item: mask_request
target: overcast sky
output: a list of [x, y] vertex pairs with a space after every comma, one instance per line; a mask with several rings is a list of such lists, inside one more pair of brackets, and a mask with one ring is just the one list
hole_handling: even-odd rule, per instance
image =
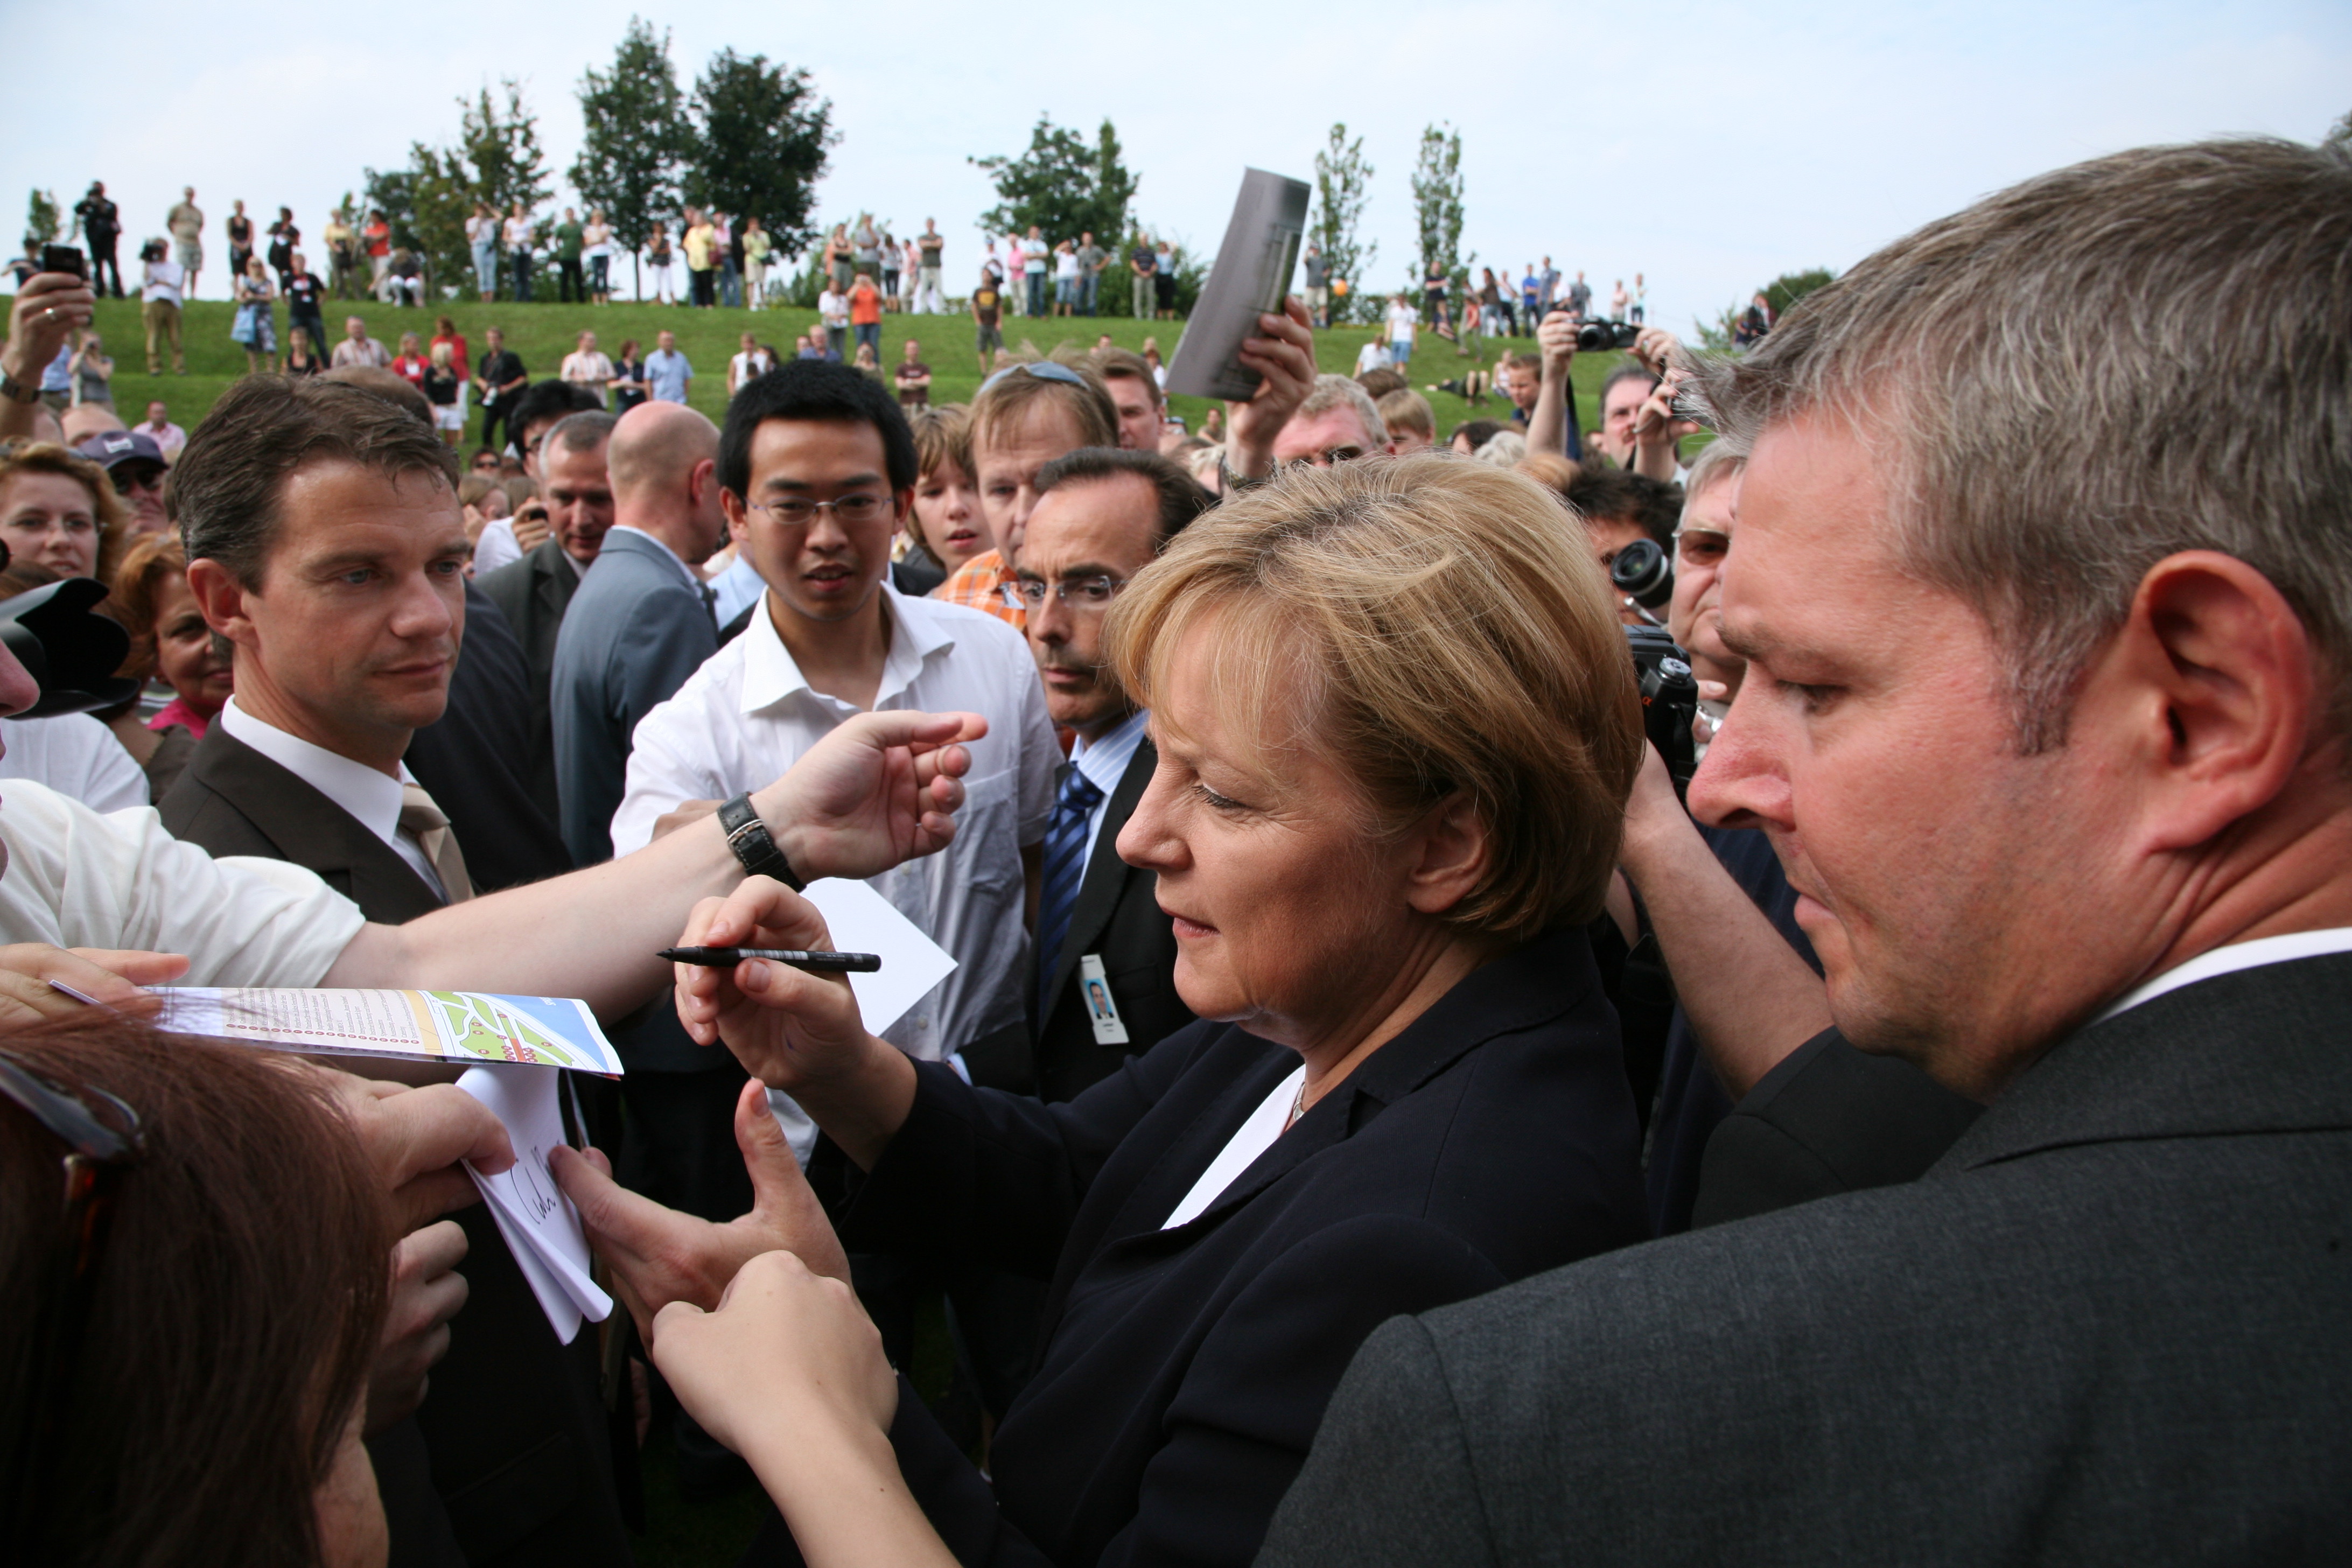
[[[2352, 105], [2352, 5], [2289, 0], [2245, 8], [2155, 0], [2094, 5], [2008, 0], [1636, 5], [1196, 0], [1131, 12], [915, 4], [864, 7], [708, 5], [664, 17], [683, 83], [722, 45], [809, 68], [843, 136], [818, 195], [827, 219], [866, 207], [911, 229], [931, 216], [967, 257], [992, 191], [966, 156], [1022, 150], [1039, 111], [1087, 131], [1110, 115], [1140, 180], [1139, 216], [1202, 248], [1215, 245], [1245, 164], [1311, 178], [1313, 156], [1335, 120], [1361, 133], [1376, 171], [1366, 224], [1391, 288], [1415, 259], [1409, 177], [1423, 125], [1448, 119], [1463, 132], [1469, 251], [1514, 268], [1543, 253], [1597, 284], [1646, 273], [1654, 320], [1682, 330], [1786, 269], [1851, 264], [1887, 239], [2023, 176], [2118, 148], [2228, 132], [2316, 139]], [[190, 182], [210, 220], [205, 297], [225, 297], [219, 221], [237, 195], [256, 213], [289, 204], [309, 235], [364, 168], [404, 164], [412, 140], [454, 141], [460, 97], [506, 74], [523, 79], [563, 201], [582, 129], [575, 92], [584, 68], [606, 64], [636, 4], [575, 0], [558, 7], [418, 0], [394, 8], [249, 0], [227, 9], [136, 0], [110, 11], [102, 32], [76, 6], [11, 5], [7, 31], [21, 100], [0, 163], [0, 197], [20, 208], [29, 186], [53, 188], [68, 206], [98, 177], [124, 208], [126, 260]]]

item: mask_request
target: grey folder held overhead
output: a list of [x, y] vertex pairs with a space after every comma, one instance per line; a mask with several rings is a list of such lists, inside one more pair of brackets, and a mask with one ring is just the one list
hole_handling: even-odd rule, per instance
[[1302, 246], [1311, 192], [1305, 182], [1252, 168], [1245, 173], [1225, 235], [1170, 367], [1167, 389], [1170, 394], [1232, 400], [1248, 399], [1255, 392], [1262, 377], [1238, 362], [1237, 352], [1244, 339], [1258, 334], [1257, 315], [1280, 310]]

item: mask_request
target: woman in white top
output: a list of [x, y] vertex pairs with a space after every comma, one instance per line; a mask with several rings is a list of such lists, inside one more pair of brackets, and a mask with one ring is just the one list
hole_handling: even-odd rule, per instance
[[500, 224], [498, 216], [487, 203], [477, 201], [473, 216], [467, 220], [466, 232], [472, 255], [480, 301], [486, 305], [494, 300], [498, 279]]
[[1615, 281], [1610, 300], [1611, 318], [1612, 321], [1625, 322], [1631, 300], [1623, 281], [1621, 278]]
[[584, 258], [588, 264], [588, 289], [591, 302], [599, 305], [610, 305], [610, 265], [614, 251], [612, 241], [613, 232], [600, 210], [591, 209], [582, 233]]
[[753, 333], [746, 331], [740, 338], [740, 351], [730, 359], [728, 387], [730, 397], [744, 385], [774, 368], [769, 355], [760, 347]]
[[567, 383], [587, 387], [596, 395], [601, 405], [609, 406], [609, 387], [615, 376], [612, 361], [597, 348], [596, 335], [592, 330], [579, 333], [575, 352], [566, 356], [560, 368], [561, 378]]
[[1055, 303], [1054, 313], [1065, 317], [1074, 316], [1078, 292], [1078, 267], [1073, 240], [1065, 239], [1056, 246], [1054, 255]]

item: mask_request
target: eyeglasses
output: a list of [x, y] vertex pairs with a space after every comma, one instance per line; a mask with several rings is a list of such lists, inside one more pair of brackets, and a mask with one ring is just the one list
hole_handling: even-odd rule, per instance
[[1025, 374], [1034, 378], [1082, 386], [1087, 384], [1085, 378], [1076, 372], [1054, 361], [1038, 361], [1015, 364], [996, 372], [982, 381], [980, 391], [984, 393], [1009, 376], [1018, 374]]
[[1720, 531], [1693, 528], [1678, 529], [1674, 536], [1678, 558], [1686, 564], [1704, 567], [1720, 563], [1728, 552], [1731, 536]]
[[887, 497], [866, 493], [856, 493], [824, 501], [815, 501], [801, 497], [790, 497], [772, 501], [746, 503], [747, 510], [765, 512], [776, 521], [793, 527], [813, 522], [819, 512], [829, 510], [844, 525], [854, 525], [872, 521], [889, 507]]
[[133, 489], [149, 489], [161, 492], [164, 472], [126, 463], [121, 467], [109, 470], [109, 478], [117, 495], [130, 495]]
[[1126, 584], [1126, 580], [1105, 574], [1065, 580], [1051, 584], [1037, 578], [1025, 578], [1003, 585], [1000, 591], [1004, 601], [1011, 608], [1033, 611], [1042, 608], [1050, 589], [1062, 605], [1082, 611], [1097, 612], [1106, 609]]
[[1349, 445], [1338, 447], [1293, 460], [1290, 466], [1294, 468], [1333, 467], [1360, 459], [1368, 455], [1367, 449], [1361, 447]]
[[30, 1385], [8, 1492], [10, 1526], [20, 1540], [35, 1540], [63, 1437], [64, 1400], [76, 1368], [110, 1222], [116, 1187], [122, 1171], [138, 1163], [145, 1149], [139, 1114], [118, 1097], [94, 1087], [70, 1088], [46, 1077], [13, 1052], [0, 1051], [0, 1092], [64, 1143], [61, 1226], [57, 1235], [53, 1292], [37, 1309], [28, 1362]]

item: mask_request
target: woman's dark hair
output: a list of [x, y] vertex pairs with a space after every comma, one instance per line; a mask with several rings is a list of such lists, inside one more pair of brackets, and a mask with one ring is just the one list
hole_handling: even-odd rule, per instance
[[716, 471], [722, 488], [747, 498], [751, 482], [751, 447], [758, 426], [771, 421], [870, 423], [881, 436], [887, 483], [894, 494], [913, 489], [919, 477], [914, 439], [900, 405], [880, 383], [850, 365], [793, 359], [745, 384], [730, 401], [721, 436]]
[[[313, 1565], [320, 1551], [313, 1494], [330, 1472], [366, 1382], [386, 1314], [393, 1226], [383, 1189], [349, 1121], [320, 1074], [249, 1048], [155, 1032], [131, 1019], [92, 1009], [69, 1021], [9, 1036], [5, 1047], [24, 1067], [89, 1101], [90, 1089], [117, 1096], [139, 1114], [145, 1144], [135, 1163], [120, 1173], [77, 1355], [57, 1373], [57, 1418], [40, 1537], [20, 1543], [25, 1563]], [[66, 1144], [9, 1099], [0, 1096], [0, 1414], [13, 1447], [40, 1414], [27, 1409], [38, 1347], [25, 1331], [77, 1254], [60, 1245]]]
[[1503, 426], [1496, 421], [1482, 418], [1466, 421], [1457, 426], [1449, 439], [1449, 444], [1467, 434], [1474, 452], [1483, 447], [1494, 437], [1501, 432]]

